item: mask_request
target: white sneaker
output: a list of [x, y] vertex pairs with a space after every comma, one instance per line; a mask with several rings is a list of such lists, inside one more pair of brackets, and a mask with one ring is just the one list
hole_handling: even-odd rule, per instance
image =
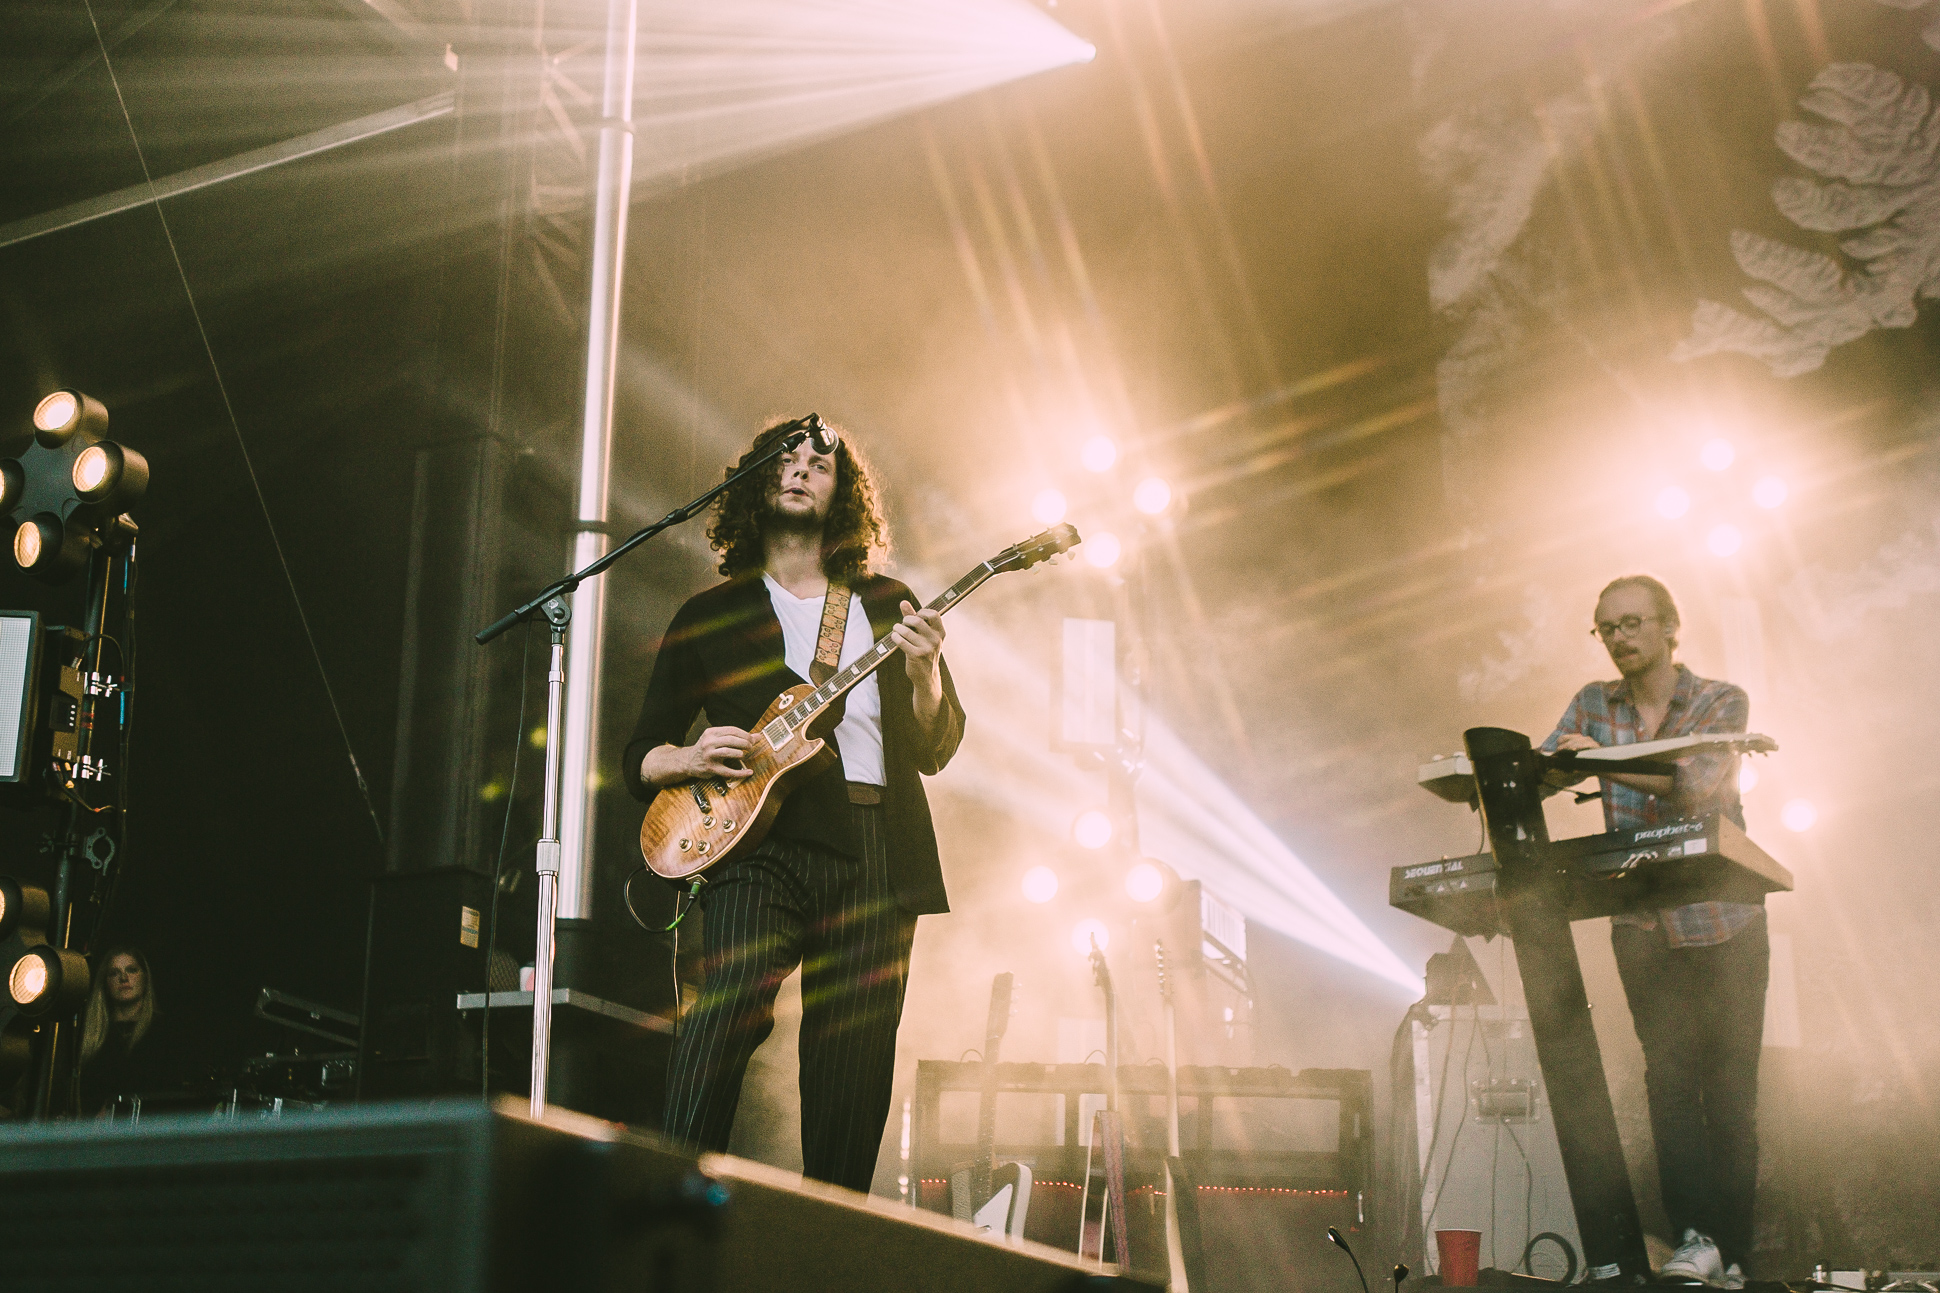
[[1659, 1278], [1668, 1281], [1697, 1283], [1712, 1287], [1723, 1287], [1726, 1276], [1718, 1249], [1712, 1239], [1692, 1229], [1686, 1229], [1682, 1243], [1660, 1269]]
[[1727, 1267], [1724, 1274], [1722, 1287], [1727, 1290], [1743, 1290], [1745, 1286], [1745, 1279], [1741, 1266], [1735, 1262]]

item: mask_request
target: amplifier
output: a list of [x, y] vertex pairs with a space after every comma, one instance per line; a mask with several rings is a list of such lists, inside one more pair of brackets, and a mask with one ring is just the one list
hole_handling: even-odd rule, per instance
[[[1363, 1070], [1179, 1067], [1181, 1156], [1195, 1188], [1206, 1273], [1213, 1287], [1233, 1293], [1291, 1289], [1330, 1293], [1358, 1293], [1351, 1265], [1324, 1238], [1330, 1224], [1350, 1235], [1363, 1227], [1373, 1205], [1369, 1197], [1372, 1156], [1371, 1075]], [[1093, 1109], [1103, 1109], [1108, 1073], [1103, 1065], [997, 1064], [996, 1158], [1028, 1165], [1034, 1178], [1024, 1232], [1030, 1240], [1076, 1251]], [[948, 1213], [950, 1171], [975, 1157], [983, 1063], [919, 1060], [912, 1106], [910, 1180], [912, 1203]], [[1164, 1185], [1166, 1072], [1158, 1065], [1122, 1065], [1118, 1070], [1120, 1109], [1126, 1130], [1125, 1179], [1130, 1254], [1134, 1270], [1165, 1268]]]
[[359, 1099], [456, 1094], [479, 1090], [481, 1061], [477, 1039], [463, 1027], [455, 1004], [459, 993], [484, 990], [486, 978], [483, 926], [491, 899], [491, 877], [461, 866], [380, 875], [371, 884], [357, 1079]]

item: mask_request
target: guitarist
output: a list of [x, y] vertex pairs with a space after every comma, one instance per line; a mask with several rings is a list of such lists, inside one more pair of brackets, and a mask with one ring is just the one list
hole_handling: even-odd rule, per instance
[[[797, 785], [759, 846], [711, 871], [701, 894], [705, 977], [697, 1003], [681, 1024], [670, 1062], [663, 1131], [706, 1151], [726, 1151], [746, 1065], [773, 1027], [773, 1004], [782, 979], [803, 966], [801, 1038], [802, 1148], [805, 1176], [868, 1192], [891, 1102], [896, 1037], [917, 916], [948, 911], [935, 836], [921, 779], [945, 767], [961, 740], [966, 720], [942, 657], [943, 624], [904, 584], [870, 570], [887, 552], [888, 533], [867, 464], [844, 435], [829, 455], [808, 441], [721, 495], [709, 536], [725, 581], [692, 597], [677, 611], [661, 643], [622, 773], [641, 800], [694, 780], [741, 781], [750, 728], [779, 692], [845, 668], [887, 633], [901, 649], [904, 666], [879, 669], [850, 692], [830, 739], [840, 756], [827, 770]], [[741, 462], [755, 458], [789, 427], [785, 422], [762, 431]], [[692, 745], [683, 743], [703, 712], [706, 725]]]

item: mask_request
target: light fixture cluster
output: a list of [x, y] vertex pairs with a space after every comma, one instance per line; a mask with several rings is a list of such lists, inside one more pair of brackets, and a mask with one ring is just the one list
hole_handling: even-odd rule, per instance
[[[1131, 507], [1144, 516], [1157, 517], [1173, 509], [1177, 499], [1171, 486], [1163, 477], [1148, 475], [1139, 480], [1128, 495]], [[1110, 529], [1087, 525], [1087, 541], [1081, 550], [1085, 560], [1098, 569], [1108, 569], [1117, 564], [1124, 552], [1124, 542]], [[1087, 438], [1080, 448], [1080, 462], [1090, 473], [1103, 474], [1111, 471], [1123, 462], [1119, 448], [1110, 436], [1098, 431]], [[1070, 504], [1066, 494], [1058, 488], [1046, 486], [1033, 496], [1031, 507], [1033, 518], [1042, 525], [1054, 525], [1066, 519]]]
[[[1715, 557], [1728, 558], [1742, 551], [1746, 536], [1743, 527], [1732, 520], [1715, 516], [1705, 531], [1705, 546]], [[1667, 484], [1660, 488], [1654, 498], [1654, 510], [1665, 520], [1679, 520], [1691, 513], [1694, 502], [1693, 491], [1680, 484]], [[1727, 438], [1714, 436], [1705, 441], [1698, 451], [1698, 461], [1707, 472], [1723, 474], [1740, 462], [1737, 449]], [[1763, 474], [1748, 490], [1751, 502], [1760, 510], [1771, 511], [1783, 506], [1791, 492], [1784, 479], [1775, 474]], [[1712, 512], [1718, 511], [1716, 491], [1706, 491], [1714, 494]]]
[[6, 996], [5, 1002], [30, 1017], [53, 1013], [72, 1014], [85, 1001], [90, 985], [88, 964], [80, 953], [52, 946], [47, 936], [53, 910], [46, 890], [0, 875], [0, 965], [4, 965]]
[[[1122, 892], [1132, 905], [1125, 919], [1141, 920], [1152, 913], [1172, 910], [1183, 890], [1181, 878], [1170, 866], [1153, 858], [1140, 858], [1122, 872]], [[1023, 872], [1020, 885], [1024, 899], [1034, 904], [1047, 904], [1057, 897], [1062, 887], [1059, 876], [1050, 866], [1039, 864]], [[1112, 936], [1111, 925], [1094, 915], [1086, 915], [1072, 926], [1070, 938], [1073, 949], [1081, 954], [1088, 954], [1094, 938], [1101, 951], [1108, 947]], [[1080, 889], [1091, 895], [1087, 899], [1082, 892], [1078, 899], [1085, 903], [1102, 902], [1108, 909], [1119, 906], [1113, 898], [1103, 898], [1089, 886], [1080, 884]]]
[[148, 463], [138, 451], [105, 438], [109, 416], [103, 404], [76, 390], [58, 390], [40, 400], [33, 413], [31, 434], [21, 434], [0, 448], [0, 513], [11, 532], [11, 549], [16, 565], [44, 582], [60, 583], [84, 568], [92, 551], [109, 536], [133, 533], [133, 523], [123, 513], [145, 493], [149, 478]]

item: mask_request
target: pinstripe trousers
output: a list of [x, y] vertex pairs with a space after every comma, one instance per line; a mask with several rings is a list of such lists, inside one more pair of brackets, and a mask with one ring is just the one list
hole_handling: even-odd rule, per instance
[[864, 846], [862, 859], [848, 858], [817, 846], [772, 836], [714, 876], [702, 892], [704, 977], [698, 1001], [684, 1018], [670, 1060], [663, 1130], [668, 1136], [706, 1151], [725, 1152], [746, 1068], [756, 1048], [772, 1032], [777, 989], [798, 964], [803, 967], [800, 1049], [802, 1149], [805, 1175], [866, 1193], [870, 1188], [891, 1100], [897, 1037], [916, 919], [898, 906], [891, 886], [881, 806], [850, 805]]

